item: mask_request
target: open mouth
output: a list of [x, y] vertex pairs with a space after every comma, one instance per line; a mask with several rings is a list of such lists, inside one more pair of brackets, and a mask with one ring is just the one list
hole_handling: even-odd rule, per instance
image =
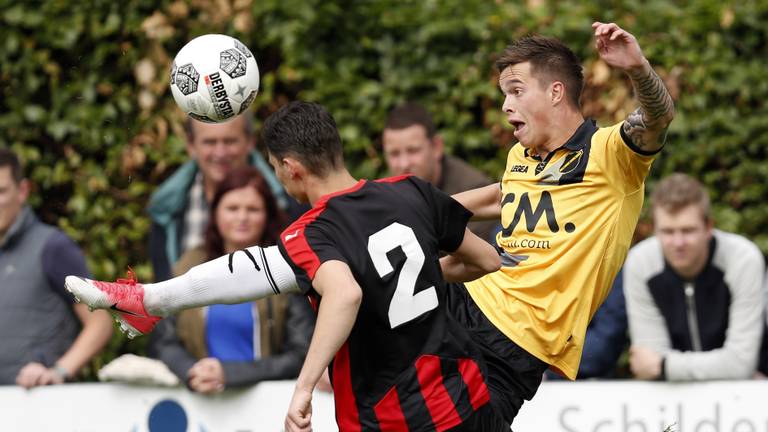
[[514, 134], [517, 138], [522, 131], [525, 127], [526, 125], [524, 122], [515, 120], [510, 120], [509, 122], [515, 129]]

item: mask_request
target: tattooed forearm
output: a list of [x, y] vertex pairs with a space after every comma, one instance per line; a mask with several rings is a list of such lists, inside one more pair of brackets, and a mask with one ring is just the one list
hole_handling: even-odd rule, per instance
[[623, 125], [624, 131], [632, 140], [635, 145], [645, 151], [653, 151], [659, 149], [663, 144], [663, 140], [659, 139], [665, 132], [674, 115], [674, 103], [661, 78], [649, 67], [641, 71], [630, 74], [640, 106], [628, 116]]

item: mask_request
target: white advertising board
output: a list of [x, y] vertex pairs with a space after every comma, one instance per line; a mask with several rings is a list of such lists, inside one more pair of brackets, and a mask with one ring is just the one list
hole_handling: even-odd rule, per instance
[[[294, 385], [293, 381], [264, 382], [247, 390], [226, 392], [213, 396], [198, 395], [181, 388], [163, 388], [101, 383], [75, 384], [37, 388], [28, 390], [13, 386], [0, 386], [0, 431], [17, 431], [99, 432], [110, 431], [145, 432], [232, 432], [281, 431], [285, 413]], [[768, 432], [768, 381], [748, 381], [674, 384], [620, 381], [616, 382], [544, 382], [533, 401], [525, 403], [513, 426], [514, 432], [661, 432], [672, 423], [678, 432]], [[316, 391], [313, 404], [313, 430], [317, 432], [336, 431], [332, 395]]]

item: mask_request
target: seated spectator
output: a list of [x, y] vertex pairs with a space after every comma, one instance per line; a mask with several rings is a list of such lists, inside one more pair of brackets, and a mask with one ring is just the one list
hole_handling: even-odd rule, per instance
[[31, 183], [23, 177], [21, 164], [15, 154], [8, 150], [0, 148], [0, 340], [3, 346], [0, 350], [0, 385], [16, 384], [28, 388], [42, 385], [59, 384], [75, 378], [82, 367], [101, 351], [112, 335], [113, 327], [111, 318], [105, 310], [90, 312], [86, 305], [75, 303], [73, 297], [64, 289], [64, 278], [69, 274], [91, 277], [82, 252], [68, 236], [56, 228], [39, 221], [30, 207], [26, 205]]
[[[306, 298], [296, 296], [280, 295], [248, 303], [232, 305], [219, 305], [183, 311], [177, 317], [165, 319], [154, 329], [148, 352], [162, 361], [195, 392], [214, 393], [229, 387], [247, 386], [265, 380], [289, 379], [297, 376], [308, 348], [314, 322], [313, 314]], [[196, 265], [229, 253], [236, 253], [248, 246], [256, 245], [263, 246], [274, 245], [287, 220], [266, 182], [256, 169], [246, 166], [232, 169], [218, 185], [211, 201], [209, 222], [205, 235], [205, 243], [186, 252], [174, 267], [174, 274], [179, 275]]]
[[708, 194], [700, 183], [687, 175], [675, 174], [661, 181], [656, 187], [651, 199], [655, 236], [642, 241], [630, 251], [624, 267], [624, 284], [631, 340], [630, 355], [630, 370], [639, 379], [681, 381], [752, 378], [758, 363], [758, 353], [765, 326], [762, 286], [765, 265], [762, 254], [752, 242], [741, 236], [714, 229]]
[[617, 275], [611, 290], [605, 301], [597, 311], [590, 322], [587, 330], [581, 362], [579, 368], [578, 379], [593, 378], [615, 378], [618, 361], [628, 342], [627, 333], [627, 315], [622, 284], [622, 272]]

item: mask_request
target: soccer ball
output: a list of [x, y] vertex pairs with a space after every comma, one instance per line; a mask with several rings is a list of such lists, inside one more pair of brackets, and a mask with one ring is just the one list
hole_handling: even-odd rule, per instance
[[204, 122], [215, 123], [229, 120], [245, 111], [257, 95], [260, 77], [255, 58], [248, 48], [238, 40], [229, 36], [217, 34], [207, 34], [189, 41], [177, 54], [173, 62], [170, 75], [170, 85], [173, 96], [178, 106], [191, 117]]

